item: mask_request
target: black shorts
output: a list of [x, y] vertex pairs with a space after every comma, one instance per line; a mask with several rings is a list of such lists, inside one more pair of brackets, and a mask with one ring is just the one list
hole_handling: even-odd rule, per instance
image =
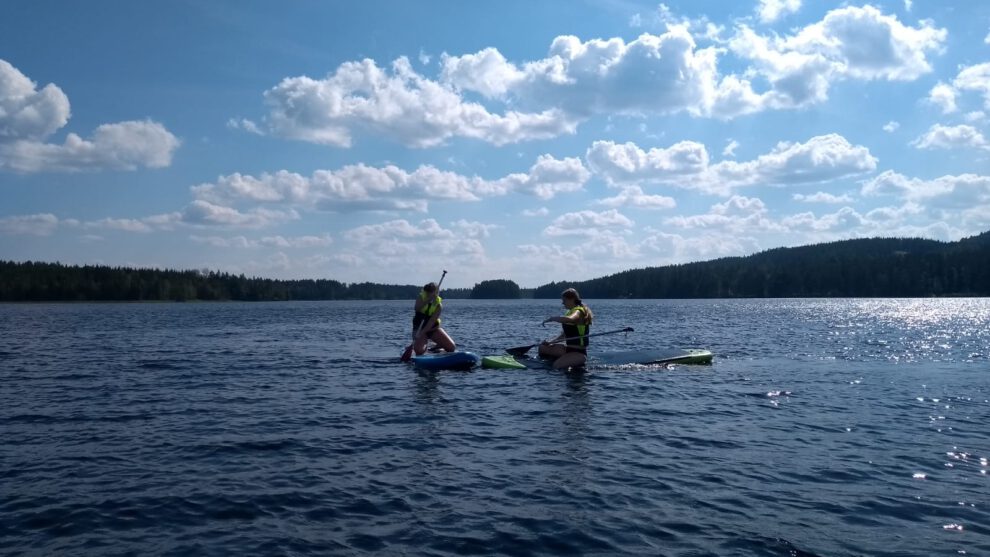
[[[421, 331], [428, 339], [432, 339], [435, 334], [440, 330], [439, 326], [434, 327], [428, 331]], [[419, 327], [415, 327], [413, 330], [413, 334], [420, 332]]]
[[570, 345], [566, 345], [565, 353], [579, 353], [587, 355], [587, 348], [582, 346]]
[[[414, 337], [420, 331], [420, 326], [428, 319], [424, 316], [421, 317], [418, 313], [413, 320], [413, 325], [412, 329]], [[433, 328], [428, 331], [423, 331], [427, 339], [431, 339], [432, 337], [440, 328], [439, 324], [436, 324]]]

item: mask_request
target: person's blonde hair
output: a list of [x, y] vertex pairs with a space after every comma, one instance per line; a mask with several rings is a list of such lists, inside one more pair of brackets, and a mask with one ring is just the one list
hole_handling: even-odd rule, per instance
[[593, 318], [592, 310], [582, 301], [578, 292], [575, 288], [568, 288], [562, 292], [561, 297], [571, 299], [575, 301], [576, 305], [583, 307], [585, 311], [585, 325], [591, 325]]

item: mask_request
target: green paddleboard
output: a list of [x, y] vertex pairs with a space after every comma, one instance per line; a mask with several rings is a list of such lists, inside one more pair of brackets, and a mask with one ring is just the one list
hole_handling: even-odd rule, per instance
[[594, 355], [595, 361], [609, 365], [625, 365], [636, 364], [643, 365], [672, 363], [677, 364], [712, 364], [713, 354], [710, 350], [698, 349], [685, 349], [683, 350], [635, 350], [599, 353]]
[[512, 355], [494, 355], [492, 356], [483, 356], [481, 362], [483, 368], [510, 369], [526, 369], [526, 366], [519, 362]]

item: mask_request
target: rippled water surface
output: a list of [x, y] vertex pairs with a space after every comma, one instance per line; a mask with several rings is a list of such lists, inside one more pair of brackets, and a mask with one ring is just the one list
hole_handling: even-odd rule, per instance
[[[0, 555], [53, 555], [599, 554], [690, 555], [990, 555], [990, 299], [910, 300], [806, 300], [592, 301], [598, 332], [632, 326], [636, 333], [595, 338], [591, 352], [635, 348], [708, 348], [716, 354], [713, 366], [591, 367], [583, 374], [534, 369], [420, 372], [396, 361], [408, 341], [410, 302], [0, 305]], [[462, 348], [484, 355], [554, 336], [558, 330], [538, 323], [561, 309], [555, 301], [446, 301], [445, 326]]]

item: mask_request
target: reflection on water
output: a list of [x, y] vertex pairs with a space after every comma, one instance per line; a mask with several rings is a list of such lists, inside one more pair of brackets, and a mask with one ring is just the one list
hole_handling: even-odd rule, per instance
[[414, 372], [416, 379], [414, 383], [415, 389], [415, 400], [428, 408], [435, 408], [438, 401], [440, 377], [443, 373], [439, 371], [415, 369]]

